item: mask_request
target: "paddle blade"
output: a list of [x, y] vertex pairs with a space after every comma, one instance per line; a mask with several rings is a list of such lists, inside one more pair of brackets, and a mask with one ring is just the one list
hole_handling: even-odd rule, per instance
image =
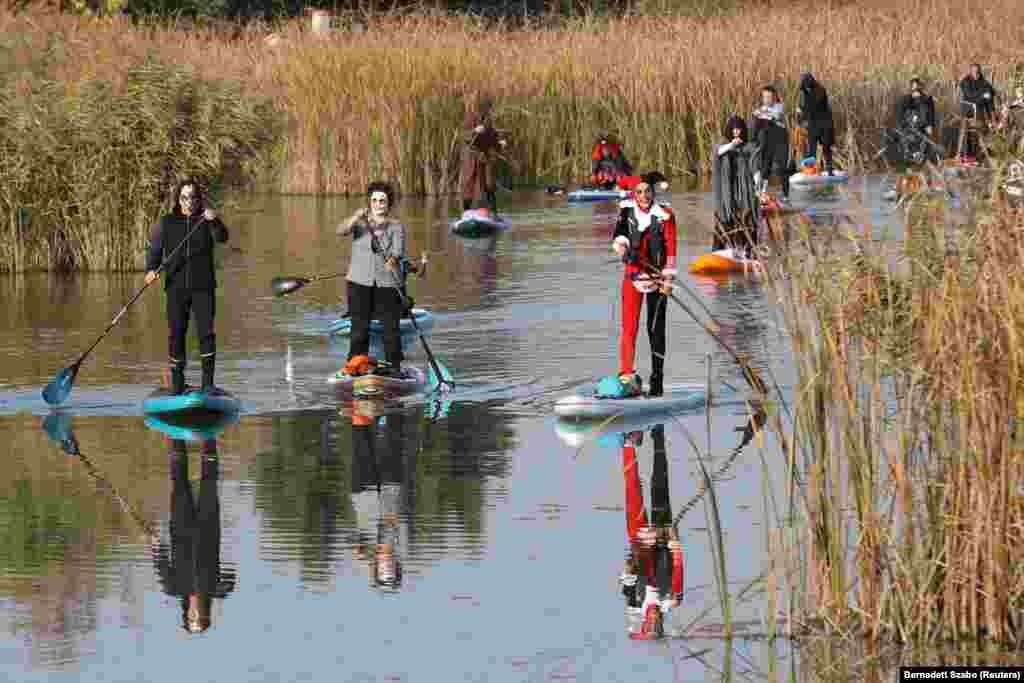
[[80, 455], [80, 450], [78, 444], [71, 427], [71, 416], [63, 414], [51, 414], [46, 417], [43, 422], [43, 428], [49, 438], [53, 441], [60, 444], [62, 449], [66, 453], [70, 455]]
[[427, 369], [429, 385], [431, 393], [440, 390], [446, 394], [454, 384], [453, 378], [449, 369], [440, 361], [436, 361], [436, 366], [442, 375], [439, 379], [433, 363], [429, 364]]
[[284, 296], [299, 289], [310, 281], [308, 278], [295, 277], [291, 278], [287, 277], [279, 277], [273, 279], [271, 283], [271, 290], [275, 296]]
[[64, 402], [67, 398], [72, 390], [75, 377], [79, 366], [76, 364], [63, 369], [42, 391], [42, 396], [45, 402], [50, 405], [58, 405]]

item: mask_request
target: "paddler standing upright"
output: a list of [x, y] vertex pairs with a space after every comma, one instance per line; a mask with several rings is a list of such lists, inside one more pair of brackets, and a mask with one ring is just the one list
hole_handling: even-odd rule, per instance
[[807, 144], [806, 157], [816, 156], [818, 144], [822, 145], [825, 174], [830, 177], [833, 173], [833, 160], [832, 149], [834, 142], [834, 122], [827, 91], [814, 77], [810, 72], [801, 75], [800, 88], [800, 101], [798, 112], [801, 122], [807, 131]]
[[496, 181], [495, 162], [498, 151], [507, 145], [507, 141], [500, 137], [493, 125], [491, 114], [493, 107], [493, 99], [489, 96], [476, 92], [468, 98], [463, 124], [462, 139], [461, 186], [464, 212], [483, 201], [492, 213], [497, 213], [496, 202]]
[[666, 348], [665, 333], [667, 303], [665, 294], [676, 274], [676, 223], [672, 210], [659, 204], [655, 200], [657, 179], [646, 175], [633, 189], [633, 198], [621, 201], [620, 214], [613, 236], [612, 250], [626, 263], [622, 285], [622, 335], [620, 341], [619, 383], [624, 387], [623, 395], [638, 395], [641, 391], [641, 382], [634, 369], [635, 350], [641, 309], [645, 296], [647, 301], [647, 331], [652, 353], [652, 373], [650, 377], [649, 396], [661, 396], [663, 392], [663, 374]]
[[214, 320], [216, 281], [214, 259], [214, 242], [227, 242], [229, 232], [212, 209], [204, 206], [200, 187], [195, 180], [185, 179], [175, 189], [173, 211], [161, 217], [153, 228], [146, 260], [145, 284], [149, 284], [160, 276], [158, 270], [162, 262], [184, 241], [184, 247], [177, 250], [163, 269], [168, 318], [171, 391], [175, 394], [185, 393], [186, 338], [190, 317], [195, 320], [202, 365], [202, 392], [214, 391], [216, 344]]
[[713, 173], [712, 177], [716, 224], [713, 246], [714, 252], [729, 247], [749, 252], [757, 242], [760, 211], [759, 199], [753, 178], [754, 170], [753, 147], [748, 142], [748, 130], [745, 120], [737, 114], [733, 114], [727, 121], [723, 132], [725, 141], [715, 147], [713, 155]]
[[754, 180], [757, 191], [763, 195], [767, 193], [769, 178], [774, 174], [782, 177], [782, 195], [788, 197], [790, 164], [789, 153], [789, 143], [783, 104], [778, 96], [777, 90], [772, 85], [766, 85], [761, 92], [761, 105], [753, 111], [753, 137], [757, 147], [757, 166], [754, 175]]

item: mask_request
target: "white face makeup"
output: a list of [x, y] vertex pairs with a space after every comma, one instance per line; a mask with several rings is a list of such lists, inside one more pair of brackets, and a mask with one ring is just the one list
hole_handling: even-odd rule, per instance
[[195, 187], [192, 185], [185, 185], [181, 190], [179, 201], [182, 213], [186, 215], [191, 215], [196, 204], [197, 200], [197, 195]]
[[377, 191], [370, 194], [370, 208], [373, 215], [377, 217], [383, 217], [388, 213], [389, 207], [389, 201], [386, 193]]

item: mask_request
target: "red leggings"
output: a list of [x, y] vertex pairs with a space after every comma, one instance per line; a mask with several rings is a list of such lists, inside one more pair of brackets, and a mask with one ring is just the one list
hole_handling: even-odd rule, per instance
[[659, 376], [663, 373], [664, 357], [666, 346], [665, 336], [667, 303], [666, 296], [657, 291], [643, 294], [634, 287], [630, 274], [626, 273], [622, 288], [622, 333], [620, 341], [620, 374], [635, 372], [634, 364], [636, 343], [639, 326], [640, 311], [645, 297], [647, 301], [647, 331], [652, 353], [652, 373]]

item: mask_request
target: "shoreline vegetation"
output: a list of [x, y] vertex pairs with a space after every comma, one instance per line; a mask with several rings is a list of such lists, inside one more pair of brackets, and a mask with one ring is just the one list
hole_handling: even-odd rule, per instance
[[7, 161], [0, 171], [1, 270], [137, 270], [147, 231], [175, 175], [188, 172], [209, 178], [213, 185], [295, 194], [359, 194], [371, 179], [388, 178], [403, 194], [440, 195], [454, 191], [458, 181], [458, 135], [465, 95], [481, 88], [497, 98], [495, 120], [512, 138], [502, 172], [524, 186], [585, 179], [593, 136], [599, 128], [616, 131], [637, 168], [655, 168], [676, 179], [698, 182], [707, 174], [709, 151], [730, 111], [749, 115], [762, 84], [778, 86], [794, 126], [797, 82], [801, 72], [810, 68], [829, 90], [837, 123], [836, 161], [851, 170], [864, 169], [877, 149], [882, 128], [893, 124], [895, 102], [911, 75], [922, 75], [946, 117], [955, 112], [956, 84], [966, 63], [981, 60], [998, 90], [1004, 90], [1012, 66], [1023, 59], [1024, 29], [1014, 0], [997, 0], [978, 9], [946, 0], [916, 0], [895, 8], [873, 0], [855, 2], [755, 4], [706, 16], [672, 15], [561, 19], [500, 30], [478, 18], [437, 14], [374, 14], [321, 35], [313, 34], [302, 19], [283, 22], [278, 31], [185, 29], [168, 22], [60, 14], [44, 8], [0, 12], [0, 152]]

